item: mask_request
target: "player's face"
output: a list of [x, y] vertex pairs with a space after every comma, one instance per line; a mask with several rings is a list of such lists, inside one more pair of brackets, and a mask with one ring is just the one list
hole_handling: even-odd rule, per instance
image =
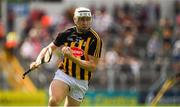
[[86, 31], [87, 30], [91, 27], [92, 19], [91, 17], [78, 17], [74, 19], [74, 21], [78, 29], [78, 30], [82, 31]]

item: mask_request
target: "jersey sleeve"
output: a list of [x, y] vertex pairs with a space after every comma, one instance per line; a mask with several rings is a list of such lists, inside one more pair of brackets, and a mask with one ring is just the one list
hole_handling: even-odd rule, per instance
[[58, 47], [62, 45], [63, 45], [64, 42], [66, 38], [65, 37], [63, 33], [59, 33], [55, 39], [54, 39], [53, 43]]
[[101, 56], [101, 52], [102, 48], [101, 50], [102, 46], [102, 40], [100, 39], [92, 39], [90, 43], [89, 49], [88, 52], [89, 55], [94, 56], [100, 58]]

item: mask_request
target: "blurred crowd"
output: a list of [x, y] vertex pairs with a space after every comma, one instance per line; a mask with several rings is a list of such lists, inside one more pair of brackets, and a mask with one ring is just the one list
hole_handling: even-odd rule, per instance
[[[98, 8], [92, 5], [90, 8], [94, 14], [92, 27], [95, 29], [103, 41], [103, 45], [102, 56], [96, 72], [94, 73], [90, 88], [92, 90], [98, 89], [111, 91], [124, 89], [147, 90], [163, 73], [167, 75], [169, 74], [173, 74], [180, 71], [180, 4], [179, 0], [174, 3], [174, 14], [173, 19], [167, 18], [161, 18], [161, 9], [159, 4], [154, 2], [150, 2], [147, 4], [139, 4], [131, 5], [127, 3], [123, 5], [115, 4], [111, 12], [107, 11], [107, 6], [103, 5]], [[67, 8], [65, 12], [55, 17], [49, 15], [43, 9], [34, 9], [30, 11], [25, 21], [21, 23], [22, 27], [21, 34], [17, 34], [14, 27], [16, 15], [11, 9], [8, 9], [7, 27], [7, 34], [5, 34], [5, 30], [0, 19], [0, 34], [1, 48], [5, 48], [11, 54], [16, 54], [25, 68], [29, 67], [29, 63], [35, 59], [42, 48], [48, 44], [56, 37], [57, 33], [73, 25], [73, 12], [75, 8], [73, 5], [71, 8]], [[59, 56], [58, 52], [53, 57], [52, 62], [40, 68], [39, 76], [33, 76], [32, 72], [31, 77], [39, 89], [45, 86], [48, 86], [48, 82], [52, 79], [54, 71], [57, 69], [56, 64]]]

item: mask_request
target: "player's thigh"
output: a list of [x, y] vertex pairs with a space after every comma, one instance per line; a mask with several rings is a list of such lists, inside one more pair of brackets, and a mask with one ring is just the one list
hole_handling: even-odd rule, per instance
[[66, 107], [71, 106], [80, 106], [81, 102], [78, 101], [74, 99], [69, 96], [67, 96], [65, 102], [64, 106]]
[[54, 79], [51, 83], [49, 89], [49, 97], [52, 98], [53, 98], [60, 102], [64, 99], [66, 99], [64, 98], [68, 95], [69, 91], [69, 86], [65, 83], [63, 81]]

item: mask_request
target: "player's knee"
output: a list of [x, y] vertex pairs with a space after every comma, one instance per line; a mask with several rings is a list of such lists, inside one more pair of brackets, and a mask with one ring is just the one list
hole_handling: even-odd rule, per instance
[[59, 102], [57, 99], [58, 98], [52, 97], [50, 97], [49, 100], [49, 106], [58, 106]]

